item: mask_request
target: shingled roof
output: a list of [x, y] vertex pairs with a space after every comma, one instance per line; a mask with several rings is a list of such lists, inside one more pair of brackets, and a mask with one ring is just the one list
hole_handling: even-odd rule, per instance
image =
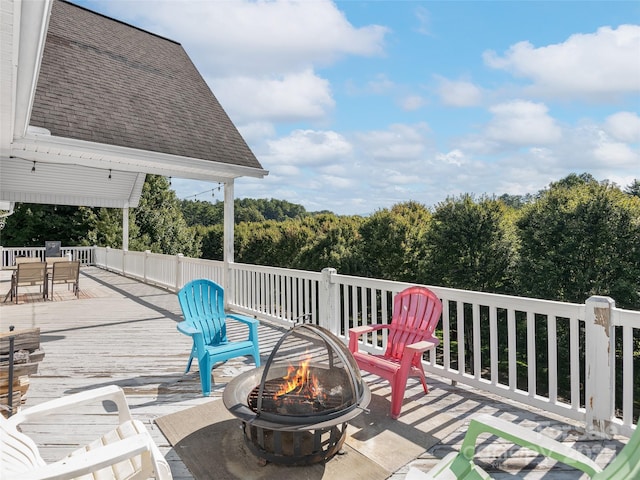
[[47, 129], [55, 136], [151, 151], [261, 169], [260, 164], [179, 43], [61, 0], [56, 0], [53, 4], [33, 107], [30, 124]]

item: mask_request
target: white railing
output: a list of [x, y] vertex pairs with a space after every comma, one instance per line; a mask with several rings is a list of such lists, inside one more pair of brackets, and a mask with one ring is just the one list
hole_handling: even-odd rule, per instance
[[[634, 427], [634, 393], [639, 389], [640, 375], [634, 368], [634, 350], [640, 339], [640, 312], [616, 308], [613, 301], [605, 297], [590, 297], [583, 305], [445, 288], [428, 285], [443, 302], [443, 315], [438, 333], [441, 337], [440, 347], [425, 357], [425, 369], [439, 376], [583, 422], [590, 431], [630, 435]], [[191, 280], [198, 278], [209, 278], [225, 286], [225, 299], [232, 310], [291, 326], [299, 316], [309, 314], [313, 322], [329, 329], [347, 343], [349, 327], [366, 324], [384, 324], [390, 321], [393, 296], [410, 285], [406, 283], [341, 275], [331, 268], [315, 272], [233, 263], [225, 270], [224, 262], [183, 257], [94, 247], [92, 256], [95, 265], [175, 291]], [[387, 337], [368, 337], [361, 348], [381, 353]], [[33, 253], [28, 249], [17, 249], [21, 255]], [[616, 381], [622, 384], [616, 390]]]
[[[15, 259], [18, 257], [35, 257], [45, 261], [45, 247], [4, 247], [0, 246], [0, 267], [10, 266], [15, 265]], [[69, 257], [73, 260], [79, 260], [82, 265], [89, 265], [94, 263], [93, 255], [94, 253], [94, 247], [61, 247], [60, 252], [60, 256]]]

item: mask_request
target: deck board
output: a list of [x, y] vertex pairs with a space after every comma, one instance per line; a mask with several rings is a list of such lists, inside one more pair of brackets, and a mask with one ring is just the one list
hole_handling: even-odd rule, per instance
[[[211, 398], [201, 397], [196, 362], [187, 376], [183, 374], [191, 344], [189, 338], [179, 334], [174, 326], [181, 319], [176, 294], [94, 267], [82, 267], [80, 278], [80, 300], [60, 287], [53, 301], [40, 301], [36, 292], [25, 292], [18, 305], [5, 303], [0, 306], [0, 331], [6, 331], [12, 324], [17, 329], [36, 327], [41, 328], [41, 345], [46, 353], [37, 374], [31, 377], [26, 406], [85, 389], [114, 384], [124, 389], [134, 417], [144, 422], [169, 463], [176, 480], [187, 480], [193, 478], [154, 422], [155, 418], [220, 398], [226, 382], [243, 370], [254, 368], [251, 360], [235, 359], [214, 369], [214, 383]], [[531, 427], [572, 444], [604, 466], [624, 444], [624, 437], [607, 440], [593, 440], [582, 434], [581, 427], [566, 419], [460, 385], [454, 386], [438, 378], [430, 378], [430, 394], [424, 397], [419, 383], [410, 381], [410, 390], [407, 394], [423, 404], [463, 421], [438, 444], [412, 463], [426, 470], [440, 458], [460, 446], [469, 418], [476, 413], [492, 413]], [[54, 460], [83, 442], [99, 437], [113, 420], [100, 409], [86, 407], [65, 418], [65, 424], [74, 426], [65, 430], [46, 423], [26, 425], [24, 431], [38, 440], [45, 461]], [[558, 467], [524, 450], [517, 451], [507, 444], [497, 441], [481, 446], [477, 461], [486, 464], [496, 479], [519, 478], [533, 479], [552, 478], [560, 480], [584, 478], [576, 471]], [[261, 355], [264, 362], [284, 329], [262, 322], [259, 328]], [[387, 384], [375, 376], [364, 375], [374, 392], [388, 392]], [[8, 292], [10, 272], [2, 271], [0, 275], [0, 292]], [[425, 421], [419, 409], [402, 413], [416, 422]], [[405, 466], [389, 477], [394, 480], [403, 480], [409, 466]], [[230, 328], [229, 334], [232, 338], [242, 332], [239, 328]]]

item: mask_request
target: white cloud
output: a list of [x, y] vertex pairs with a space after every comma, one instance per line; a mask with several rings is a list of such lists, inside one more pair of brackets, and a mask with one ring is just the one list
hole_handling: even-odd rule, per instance
[[595, 158], [601, 162], [601, 164], [610, 167], [636, 164], [640, 173], [640, 155], [634, 151], [626, 144], [618, 142], [603, 142], [594, 149], [593, 154]]
[[471, 82], [462, 80], [458, 81], [449, 80], [445, 78], [439, 77], [439, 85], [437, 90], [442, 102], [446, 105], [458, 107], [466, 107], [479, 105], [482, 99], [482, 90], [477, 86]]
[[276, 132], [272, 123], [264, 122], [249, 122], [251, 123], [237, 124], [236, 125], [246, 143], [256, 145], [266, 138], [273, 137]]
[[618, 112], [606, 118], [604, 127], [607, 132], [615, 139], [623, 142], [636, 143], [640, 142], [640, 116], [634, 112]]
[[359, 146], [364, 152], [365, 156], [377, 161], [398, 160], [409, 160], [417, 158], [423, 153], [428, 142], [427, 135], [429, 132], [429, 127], [424, 123], [413, 125], [397, 124], [390, 126], [388, 130], [364, 132], [356, 135]]
[[506, 70], [518, 77], [527, 78], [533, 82], [533, 90], [543, 94], [556, 96], [560, 95], [573, 97], [578, 95], [605, 96], [615, 95], [640, 91], [640, 25], [622, 25], [617, 28], [601, 27], [594, 34], [573, 34], [565, 42], [537, 48], [527, 41], [520, 42], [514, 45], [501, 57], [493, 51], [486, 51], [483, 56], [486, 64], [493, 68]]
[[426, 100], [422, 96], [416, 95], [410, 95], [405, 97], [400, 100], [400, 105], [403, 110], [408, 111], [413, 111], [417, 110], [421, 108], [426, 105]]
[[281, 121], [292, 122], [304, 120], [320, 121], [326, 118], [334, 106], [330, 85], [326, 79], [315, 73], [317, 67], [329, 65], [347, 56], [379, 56], [384, 54], [385, 37], [389, 31], [386, 27], [373, 24], [357, 27], [350, 23], [343, 12], [331, 0], [316, 0], [309, 2], [286, 0], [259, 1], [243, 0], [209, 2], [203, 1], [148, 0], [144, 1], [113, 1], [105, 4], [105, 11], [117, 18], [125, 19], [153, 32], [179, 41], [210, 86], [235, 124], [259, 121]]
[[207, 76], [265, 75], [274, 72], [289, 72], [307, 68], [312, 64], [332, 62], [344, 55], [374, 56], [383, 53], [384, 38], [388, 30], [381, 25], [369, 25], [358, 28], [352, 25], [334, 3], [328, 0], [300, 1], [281, 0], [267, 1], [254, 1], [242, 0], [209, 2], [205, 1], [184, 2], [169, 1], [110, 2], [109, 9], [120, 17], [143, 18], [151, 31], [178, 40], [195, 59], [199, 69]]
[[277, 164], [281, 163], [299, 165], [319, 165], [345, 158], [352, 152], [352, 145], [341, 135], [332, 131], [294, 130], [289, 136], [268, 142], [270, 150], [268, 157], [270, 162]]
[[367, 82], [365, 89], [366, 92], [378, 95], [386, 94], [394, 88], [394, 83], [384, 74], [377, 74], [375, 78]]
[[503, 143], [520, 146], [536, 146], [554, 143], [560, 140], [562, 133], [560, 128], [552, 117], [548, 115], [546, 105], [520, 100], [496, 105], [489, 109], [494, 116], [486, 127], [485, 132], [487, 137], [491, 140]]
[[415, 31], [423, 35], [431, 35], [431, 15], [429, 11], [425, 8], [418, 6], [414, 12], [418, 25], [415, 29]]
[[455, 149], [451, 151], [446, 153], [441, 153], [437, 154], [436, 159], [438, 162], [442, 162], [448, 164], [454, 165], [460, 167], [465, 163], [465, 155], [460, 149]]
[[241, 122], [253, 120], [285, 121], [316, 120], [324, 118], [335, 104], [331, 94], [329, 82], [317, 76], [310, 70], [283, 75], [259, 78], [247, 77], [229, 77], [216, 79], [211, 82], [216, 95], [220, 102], [234, 122]]

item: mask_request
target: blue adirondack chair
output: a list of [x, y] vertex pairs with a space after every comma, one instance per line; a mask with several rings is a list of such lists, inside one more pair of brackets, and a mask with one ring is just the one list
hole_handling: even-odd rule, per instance
[[[177, 325], [177, 329], [182, 333], [192, 337], [193, 345], [185, 372], [189, 371], [194, 357], [198, 360], [202, 390], [204, 396], [209, 396], [211, 391], [211, 373], [216, 363], [225, 361], [232, 358], [248, 355], [253, 357], [256, 367], [260, 367], [260, 361], [258, 339], [258, 320], [241, 315], [226, 313], [224, 309], [224, 291], [221, 286], [208, 279], [200, 279], [189, 282], [178, 293], [179, 302], [185, 320]], [[247, 339], [240, 341], [228, 341], [227, 336], [227, 319], [235, 320], [247, 325], [249, 330]]]

